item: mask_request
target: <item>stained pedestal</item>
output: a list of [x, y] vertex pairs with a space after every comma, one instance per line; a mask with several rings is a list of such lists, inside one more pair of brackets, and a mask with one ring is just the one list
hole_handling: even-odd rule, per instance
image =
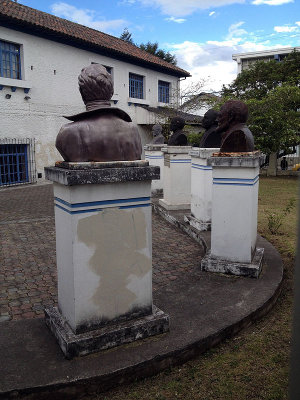
[[212, 167], [213, 186], [212, 193], [212, 210], [211, 243], [211, 251], [202, 261], [202, 269], [207, 271], [228, 273], [239, 275], [257, 277], [261, 271], [263, 255], [263, 249], [256, 248], [259, 174], [260, 156], [258, 152], [235, 155], [233, 153], [229, 156], [218, 156], [209, 158], [209, 163]]
[[62, 349], [68, 358], [107, 348], [151, 335], [164, 332], [168, 329], [168, 316], [158, 310], [153, 311], [152, 298], [152, 229], [150, 196], [151, 192], [151, 179], [159, 179], [159, 168], [151, 166], [145, 161], [130, 162], [98, 163], [58, 163], [56, 167], [45, 168], [46, 177], [54, 183], [57, 265], [58, 275], [58, 309], [46, 309], [46, 322], [57, 338]]
[[162, 149], [164, 156], [164, 190], [163, 188], [164, 198], [159, 200], [159, 204], [167, 210], [177, 210], [190, 208], [191, 186], [191, 157], [189, 153], [191, 146], [167, 146]]

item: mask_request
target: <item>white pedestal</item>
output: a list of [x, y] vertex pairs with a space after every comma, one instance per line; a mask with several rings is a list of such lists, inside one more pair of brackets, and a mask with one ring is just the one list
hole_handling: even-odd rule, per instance
[[160, 179], [154, 180], [152, 180], [151, 185], [151, 193], [154, 195], [162, 194], [163, 190], [164, 166], [164, 155], [161, 149], [167, 145], [161, 144], [149, 144], [145, 146], [144, 145], [145, 156], [145, 160], [149, 162], [149, 165], [159, 166], [160, 168]]
[[256, 152], [243, 156], [221, 157], [210, 157], [209, 162], [212, 166], [213, 185], [212, 200], [211, 253], [203, 259], [202, 264], [203, 269], [216, 272], [225, 272], [241, 275], [258, 276], [261, 266], [261, 259], [257, 268], [253, 264], [253, 259], [262, 258], [261, 249], [256, 249], [257, 227], [258, 192], [259, 180], [259, 154]]
[[186, 209], [190, 208], [191, 188], [191, 157], [189, 153], [191, 146], [167, 146], [162, 149], [164, 156], [164, 198], [159, 200], [160, 205], [168, 210], [173, 210]]
[[220, 148], [194, 148], [190, 151], [191, 159], [191, 218], [187, 218], [190, 225], [201, 231], [209, 230], [211, 226], [212, 204], [212, 166], [208, 164], [207, 160], [214, 153], [218, 152]]
[[[151, 190], [151, 179], [160, 177], [158, 167], [149, 167], [147, 161], [138, 162], [100, 163], [63, 163], [67, 168], [50, 167], [45, 169], [47, 178], [54, 182], [57, 263], [58, 277], [58, 312], [48, 311], [48, 325], [68, 323], [64, 338], [60, 336], [61, 325], [54, 329], [62, 348], [68, 346], [65, 342], [70, 335], [66, 333], [70, 328], [74, 335], [79, 335], [79, 343], [75, 355], [85, 354], [89, 352], [109, 347], [127, 342], [117, 336], [121, 333], [118, 325], [113, 331], [112, 339], [108, 339], [106, 331], [102, 341], [98, 338], [97, 346], [91, 346], [90, 338], [83, 347], [81, 334], [92, 331], [95, 336], [94, 330], [140, 318], [152, 316], [152, 229], [150, 196]], [[69, 350], [63, 350], [68, 357], [72, 357], [74, 342]], [[134, 332], [133, 336], [146, 337], [141, 334]]]

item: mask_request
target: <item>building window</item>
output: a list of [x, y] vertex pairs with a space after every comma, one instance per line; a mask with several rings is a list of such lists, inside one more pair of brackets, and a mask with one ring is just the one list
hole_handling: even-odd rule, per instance
[[35, 144], [35, 140], [30, 138], [18, 139], [0, 139], [0, 186], [7, 186], [25, 183], [31, 183], [36, 181], [36, 173], [34, 152]]
[[168, 82], [158, 80], [158, 101], [164, 103], [169, 103], [169, 95], [170, 83]]
[[21, 79], [20, 51], [20, 45], [15, 44], [7, 42], [0, 40], [0, 76], [2, 77], [14, 79]]
[[254, 64], [259, 61], [262, 61], [267, 62], [272, 60], [275, 58], [272, 56], [263, 56], [265, 57], [260, 57], [248, 59], [242, 59], [242, 67], [241, 69], [242, 71], [248, 69]]
[[129, 97], [133, 98], [144, 99], [143, 90], [144, 77], [143, 76], [131, 73], [129, 73]]
[[27, 144], [0, 144], [0, 186], [5, 185], [20, 183], [24, 183], [28, 181], [28, 176], [27, 153]]
[[275, 61], [279, 61], [279, 62], [281, 61], [289, 55], [287, 54], [274, 54], [274, 57]]

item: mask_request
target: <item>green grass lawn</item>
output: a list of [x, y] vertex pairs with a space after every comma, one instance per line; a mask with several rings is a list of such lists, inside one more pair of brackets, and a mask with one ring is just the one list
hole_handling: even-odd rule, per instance
[[123, 386], [104, 394], [94, 395], [90, 400], [158, 399], [159, 400], [188, 399], [211, 400], [287, 400], [292, 306], [292, 282], [296, 237], [296, 215], [297, 205], [284, 219], [279, 234], [274, 235], [269, 232], [267, 215], [268, 211], [278, 215], [286, 206], [290, 198], [297, 198], [298, 192], [296, 178], [283, 177], [285, 178], [260, 178], [258, 225], [258, 231], [278, 248], [283, 258], [285, 268], [283, 290], [276, 305], [267, 316], [237, 336], [195, 359], [183, 365], [164, 372], [158, 375], [127, 386]]

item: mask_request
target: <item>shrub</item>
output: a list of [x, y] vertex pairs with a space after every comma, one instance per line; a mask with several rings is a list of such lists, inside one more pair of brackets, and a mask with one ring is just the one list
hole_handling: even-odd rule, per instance
[[281, 212], [267, 212], [268, 228], [270, 230], [271, 234], [275, 234], [273, 235], [279, 234], [279, 231], [283, 223], [284, 219], [292, 210], [295, 206], [295, 202], [296, 202], [295, 198], [291, 198], [288, 203], [285, 209]]

